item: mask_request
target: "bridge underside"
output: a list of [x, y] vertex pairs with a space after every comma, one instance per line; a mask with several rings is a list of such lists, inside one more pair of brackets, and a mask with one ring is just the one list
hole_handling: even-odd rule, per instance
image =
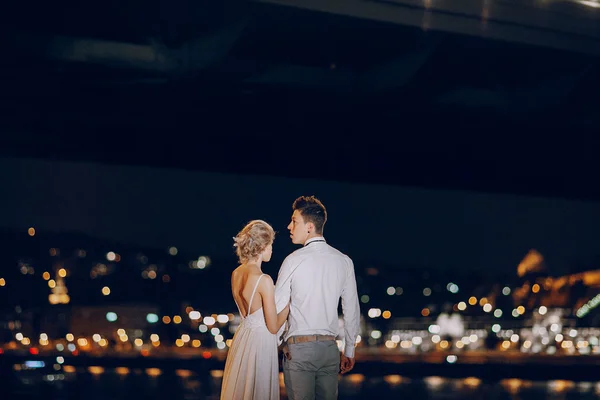
[[[260, 173], [462, 189], [486, 190], [600, 199], [600, 190], [590, 181], [596, 168], [599, 78], [600, 12], [591, 1], [517, 4], [501, 1], [446, 2], [439, 0], [410, 1], [304, 0], [224, 1], [209, 5], [193, 1], [103, 2], [82, 4], [71, 0], [59, 7], [47, 3], [34, 10], [18, 4], [0, 13], [0, 33], [9, 40], [0, 44], [1, 154], [199, 169], [227, 172]], [[315, 170], [298, 168], [289, 155], [297, 147], [322, 154]], [[248, 164], [248, 153], [260, 153]]]

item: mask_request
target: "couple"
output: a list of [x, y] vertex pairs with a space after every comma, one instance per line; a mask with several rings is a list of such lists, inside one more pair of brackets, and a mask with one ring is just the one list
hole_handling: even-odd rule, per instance
[[[275, 286], [270, 276], [262, 273], [261, 264], [270, 260], [275, 233], [270, 225], [260, 220], [251, 221], [234, 237], [236, 249], [241, 265], [233, 272], [231, 281], [233, 296], [240, 313], [242, 321], [234, 336], [227, 358], [222, 385], [221, 400], [270, 400], [279, 399], [278, 339], [283, 335], [283, 370], [287, 395], [290, 400], [319, 399], [336, 399], [338, 390], [338, 374], [350, 371], [355, 363], [354, 350], [359, 328], [359, 306], [353, 262], [350, 258], [327, 244], [323, 236], [323, 228], [328, 216], [324, 206], [317, 198], [302, 196], [295, 200], [291, 222], [288, 226], [292, 242], [304, 246], [291, 254], [283, 261]], [[345, 347], [341, 356], [335, 340], [338, 335], [338, 305], [341, 297], [342, 301]]]

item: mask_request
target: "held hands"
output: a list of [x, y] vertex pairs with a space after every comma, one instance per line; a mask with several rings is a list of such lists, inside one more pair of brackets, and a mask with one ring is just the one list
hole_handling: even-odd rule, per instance
[[355, 364], [355, 358], [351, 358], [347, 357], [343, 354], [341, 354], [340, 357], [340, 370], [341, 374], [344, 374], [352, 370]]

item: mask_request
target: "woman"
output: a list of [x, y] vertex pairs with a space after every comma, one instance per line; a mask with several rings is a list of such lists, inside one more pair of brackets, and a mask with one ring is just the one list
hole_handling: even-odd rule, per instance
[[241, 323], [236, 332], [226, 361], [221, 394], [222, 400], [254, 399], [259, 400], [279, 400], [279, 371], [276, 334], [287, 318], [289, 310], [289, 305], [277, 315], [274, 294], [274, 283], [270, 276], [262, 273], [261, 264], [271, 259], [272, 249], [275, 233], [270, 225], [260, 220], [255, 220], [248, 223], [234, 238], [237, 256], [241, 265], [233, 271], [231, 282], [233, 296], [241, 317]]

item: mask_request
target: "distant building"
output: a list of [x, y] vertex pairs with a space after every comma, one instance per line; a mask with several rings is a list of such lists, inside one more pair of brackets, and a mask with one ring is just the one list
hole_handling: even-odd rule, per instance
[[518, 267], [517, 274], [522, 280], [522, 285], [513, 291], [513, 299], [516, 305], [522, 305], [527, 309], [532, 310], [542, 306], [552, 309], [570, 310], [571, 314], [581, 319], [585, 317], [594, 319], [593, 327], [600, 322], [600, 315], [597, 308], [600, 303], [600, 270], [592, 270], [555, 277], [549, 275], [546, 271], [543, 258], [536, 250], [531, 250], [525, 257]]

